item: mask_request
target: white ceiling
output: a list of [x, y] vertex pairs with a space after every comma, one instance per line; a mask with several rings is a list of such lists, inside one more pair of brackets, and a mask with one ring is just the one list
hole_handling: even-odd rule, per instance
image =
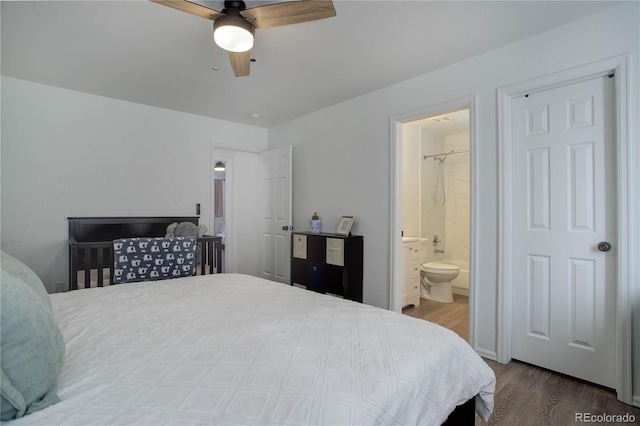
[[[148, 1], [113, 1], [22, 1], [1, 3], [1, 70], [3, 75], [59, 87], [185, 112], [268, 128], [309, 113], [511, 43], [616, 5], [610, 1], [468, 1], [334, 1], [337, 17], [282, 27], [257, 30], [250, 77], [234, 78], [224, 50], [219, 52], [217, 61], [220, 71], [211, 70], [216, 63], [210, 21]], [[219, 10], [223, 2], [200, 2]], [[248, 2], [247, 7], [269, 2]], [[250, 113], [258, 113], [261, 118], [251, 118]]]
[[[463, 109], [457, 111], [441, 114], [431, 117], [411, 122], [410, 124], [444, 136], [454, 135], [469, 132], [469, 109]], [[437, 121], [433, 119], [437, 117]], [[444, 117], [447, 119], [442, 120]]]

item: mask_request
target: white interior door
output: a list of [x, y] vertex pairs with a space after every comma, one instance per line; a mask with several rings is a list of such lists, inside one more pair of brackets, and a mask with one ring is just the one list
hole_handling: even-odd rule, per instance
[[292, 183], [291, 175], [292, 161], [292, 146], [282, 148], [266, 151], [260, 154], [262, 169], [263, 198], [262, 203], [263, 212], [262, 217], [262, 277], [271, 280], [290, 284], [290, 272], [292, 215], [291, 211]]
[[[612, 388], [616, 387], [616, 199], [615, 188], [614, 79], [605, 76], [515, 98], [512, 103], [513, 161], [513, 317], [512, 354], [514, 358]], [[612, 251], [601, 251], [598, 246], [604, 240], [612, 245]]]

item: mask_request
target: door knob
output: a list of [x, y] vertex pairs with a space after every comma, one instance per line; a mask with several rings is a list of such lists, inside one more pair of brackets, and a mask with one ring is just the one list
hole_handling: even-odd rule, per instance
[[290, 226], [284, 226], [283, 225], [282, 230], [286, 231], [289, 230], [293, 230], [293, 226], [289, 227]]
[[610, 243], [605, 241], [606, 242], [602, 242], [598, 243], [598, 249], [603, 252], [607, 252], [611, 250], [612, 246]]

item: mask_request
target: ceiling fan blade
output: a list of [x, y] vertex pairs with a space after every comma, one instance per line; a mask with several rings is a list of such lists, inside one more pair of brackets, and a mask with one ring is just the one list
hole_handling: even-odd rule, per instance
[[227, 52], [233, 70], [236, 77], [248, 76], [250, 73], [250, 64], [251, 54], [250, 50], [245, 52]]
[[252, 24], [256, 29], [273, 27], [298, 23], [322, 19], [336, 16], [335, 9], [331, 0], [301, 0], [296, 1], [272, 4], [253, 8], [240, 11], [240, 14]]
[[160, 4], [179, 10], [201, 17], [212, 20], [215, 20], [220, 17], [225, 15], [222, 13], [204, 6], [185, 0], [149, 0], [152, 2]]

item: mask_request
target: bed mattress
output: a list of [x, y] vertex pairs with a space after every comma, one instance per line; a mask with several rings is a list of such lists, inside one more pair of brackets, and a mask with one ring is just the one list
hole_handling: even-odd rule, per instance
[[58, 388], [59, 403], [10, 424], [102, 424], [170, 425], [179, 424], [419, 424], [436, 425], [442, 423], [455, 407], [476, 396], [476, 410], [485, 421], [492, 410], [495, 374], [460, 336], [440, 326], [385, 310], [249, 276], [237, 274], [218, 274], [161, 281], [134, 283], [51, 295], [53, 310], [66, 342], [66, 357]]

